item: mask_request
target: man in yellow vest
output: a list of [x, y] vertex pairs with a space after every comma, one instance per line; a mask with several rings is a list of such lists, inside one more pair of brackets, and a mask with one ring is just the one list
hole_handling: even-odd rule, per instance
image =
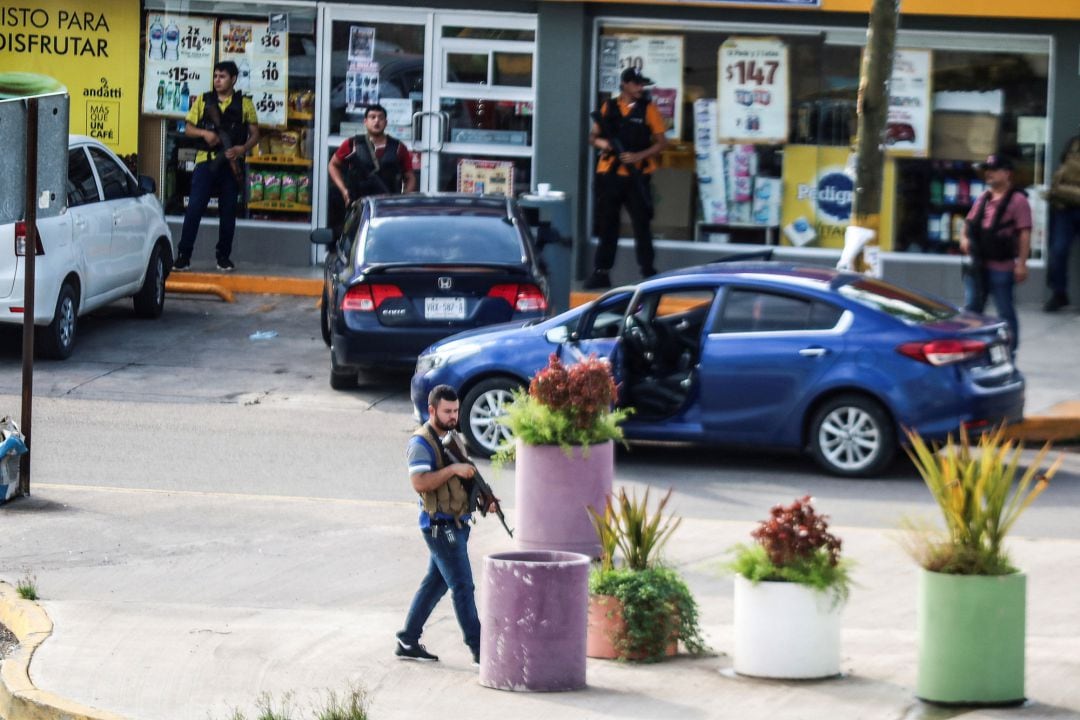
[[450, 589], [456, 616], [466, 644], [471, 650], [474, 666], [479, 667], [480, 639], [480, 623], [476, 606], [473, 577], [468, 552], [468, 543], [470, 531], [469, 494], [462, 481], [473, 477], [476, 468], [467, 463], [450, 463], [443, 449], [442, 439], [457, 426], [460, 403], [456, 391], [448, 385], [438, 385], [429, 394], [429, 419], [410, 439], [407, 450], [408, 466], [412, 487], [420, 496], [419, 527], [430, 553], [428, 568], [409, 609], [404, 629], [398, 632], [395, 654], [400, 659], [432, 662], [439, 660], [419, 642], [425, 623], [441, 598]]

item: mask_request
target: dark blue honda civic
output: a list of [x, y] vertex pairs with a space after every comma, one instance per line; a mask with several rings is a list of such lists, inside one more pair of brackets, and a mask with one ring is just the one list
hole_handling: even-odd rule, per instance
[[441, 382], [455, 386], [462, 397], [461, 427], [474, 452], [489, 457], [510, 435], [496, 421], [514, 389], [524, 387], [553, 351], [568, 362], [594, 353], [611, 361], [620, 389], [619, 405], [636, 409], [624, 426], [627, 439], [683, 441], [805, 450], [827, 471], [841, 476], [871, 476], [879, 473], [893, 460], [905, 427], [937, 440], [963, 426], [975, 428], [1022, 419], [1025, 383], [1010, 354], [1008, 330], [1004, 322], [964, 311], [945, 301], [866, 276], [824, 268], [767, 262], [700, 265], [656, 276], [631, 287], [616, 288], [586, 304], [550, 319], [502, 324], [457, 334], [432, 345], [420, 354], [410, 389], [415, 413], [425, 419], [427, 391]]

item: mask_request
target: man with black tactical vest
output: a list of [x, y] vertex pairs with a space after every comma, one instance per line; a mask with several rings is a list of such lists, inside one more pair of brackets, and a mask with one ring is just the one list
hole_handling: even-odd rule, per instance
[[462, 481], [474, 477], [475, 467], [467, 463], [450, 463], [443, 449], [442, 438], [457, 426], [460, 403], [456, 391], [448, 385], [438, 385], [429, 392], [429, 420], [412, 435], [407, 448], [407, 460], [412, 487], [420, 496], [419, 527], [430, 553], [428, 568], [409, 609], [404, 628], [397, 633], [396, 656], [401, 659], [436, 662], [438, 658], [419, 643], [426, 621], [447, 590], [451, 590], [454, 609], [465, 642], [472, 652], [473, 664], [479, 666], [480, 640], [480, 623], [475, 602], [474, 585], [468, 550], [470, 530], [469, 493]]
[[334, 184], [338, 189], [346, 207], [362, 197], [372, 195], [409, 193], [415, 191], [417, 183], [411, 160], [411, 155], [405, 145], [385, 132], [387, 125], [387, 114], [382, 105], [374, 104], [366, 108], [364, 119], [366, 134], [346, 139], [333, 155], [328, 166], [328, 172]]
[[636, 257], [643, 278], [656, 274], [650, 223], [653, 215], [650, 178], [657, 166], [656, 156], [666, 147], [666, 125], [659, 111], [646, 94], [645, 87], [653, 83], [636, 68], [632, 67], [622, 71], [619, 95], [606, 101], [598, 113], [594, 113], [589, 139], [591, 145], [601, 151], [596, 170], [596, 216], [598, 240], [593, 273], [584, 283], [586, 290], [611, 287], [610, 271], [614, 264], [620, 229], [620, 207], [625, 206], [630, 217], [634, 235]]
[[228, 272], [236, 268], [231, 259], [237, 207], [243, 173], [241, 166], [244, 157], [259, 141], [258, 119], [252, 100], [234, 88], [239, 72], [237, 65], [231, 61], [221, 61], [213, 67], [213, 90], [195, 97], [186, 117], [185, 135], [202, 140], [191, 181], [191, 188], [174, 270], [187, 270], [190, 266], [190, 259], [203, 215], [212, 195], [219, 197], [219, 239], [216, 248], [217, 268]]

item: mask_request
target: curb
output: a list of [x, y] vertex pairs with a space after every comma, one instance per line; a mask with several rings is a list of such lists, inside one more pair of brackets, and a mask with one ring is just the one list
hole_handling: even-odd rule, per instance
[[34, 652], [52, 633], [53, 625], [46, 613], [37, 603], [22, 599], [11, 585], [0, 581], [0, 620], [19, 640], [19, 648], [0, 663], [0, 718], [7, 720], [127, 720], [122, 716], [86, 707], [35, 687], [30, 677], [29, 668]]

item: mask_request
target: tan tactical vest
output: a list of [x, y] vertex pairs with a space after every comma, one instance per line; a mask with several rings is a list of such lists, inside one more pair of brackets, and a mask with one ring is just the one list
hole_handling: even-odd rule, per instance
[[[424, 509], [431, 516], [438, 512], [453, 516], [459, 527], [461, 518], [468, 514], [468, 504], [469, 496], [460, 479], [454, 475], [450, 480], [433, 491], [420, 493]], [[435, 458], [435, 470], [442, 469], [445, 465], [444, 455], [441, 449], [438, 437], [429, 424], [427, 422], [415, 431], [414, 435], [422, 438], [430, 446]]]

